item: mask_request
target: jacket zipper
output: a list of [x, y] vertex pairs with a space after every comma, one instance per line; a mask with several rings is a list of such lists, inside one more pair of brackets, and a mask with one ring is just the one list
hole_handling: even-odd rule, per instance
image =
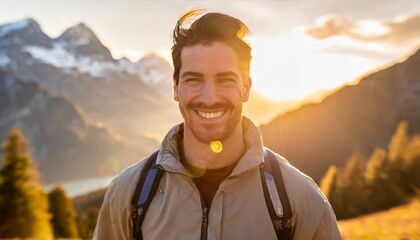
[[203, 210], [202, 224], [201, 229], [201, 235], [200, 239], [203, 240], [207, 240], [208, 221], [209, 209], [208, 207], [204, 207]]
[[209, 217], [210, 207], [205, 206], [205, 204], [202, 197], [200, 192], [197, 188], [195, 184], [195, 183], [192, 182], [193, 188], [197, 191], [200, 198], [201, 205], [202, 211], [202, 218], [201, 229], [201, 233], [200, 240], [207, 240], [208, 227]]
[[178, 172], [171, 172], [173, 173], [180, 174], [188, 178], [188, 182], [192, 185], [193, 189], [197, 192], [200, 198], [202, 211], [203, 217], [202, 215], [201, 233], [200, 240], [207, 240], [208, 224], [208, 222], [210, 207], [206, 207], [205, 205], [202, 197], [194, 182], [186, 175]]

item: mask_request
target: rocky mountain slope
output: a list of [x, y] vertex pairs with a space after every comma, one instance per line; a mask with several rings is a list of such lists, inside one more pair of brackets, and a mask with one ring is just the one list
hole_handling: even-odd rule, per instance
[[294, 165], [311, 176], [318, 182], [330, 164], [343, 165], [354, 152], [359, 152], [369, 157], [374, 148], [380, 147], [386, 148], [390, 138], [399, 122], [404, 120], [408, 122], [410, 134], [420, 133], [420, 50], [406, 60], [384, 69], [370, 74], [361, 79], [358, 85], [346, 86], [324, 99], [321, 103], [305, 105], [297, 110], [282, 114], [268, 124], [261, 126], [264, 142], [269, 147], [285, 156]]
[[98, 126], [93, 122], [85, 117], [81, 110], [76, 107], [63, 97], [53, 96], [33, 82], [24, 82], [11, 76], [0, 70], [0, 139], [4, 139], [13, 124], [19, 126], [29, 138], [31, 150], [37, 161], [38, 168], [42, 170], [42, 179], [46, 181], [57, 179], [70, 179], [75, 174], [80, 177], [88, 177], [92, 175], [113, 174], [116, 170], [112, 164], [112, 158], [123, 159], [129, 157], [125, 152], [125, 145], [115, 137], [113, 133], [106, 128]]

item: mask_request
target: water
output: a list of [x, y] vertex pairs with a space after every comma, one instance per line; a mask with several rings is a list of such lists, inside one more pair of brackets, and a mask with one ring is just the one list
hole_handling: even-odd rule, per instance
[[[87, 178], [85, 179], [73, 180], [60, 183], [64, 188], [66, 192], [67, 196], [68, 196], [72, 198], [76, 196], [82, 195], [90, 192], [108, 187], [112, 180], [115, 176], [107, 176], [103, 177]], [[55, 184], [51, 184], [46, 187], [46, 191], [50, 191], [57, 185]]]

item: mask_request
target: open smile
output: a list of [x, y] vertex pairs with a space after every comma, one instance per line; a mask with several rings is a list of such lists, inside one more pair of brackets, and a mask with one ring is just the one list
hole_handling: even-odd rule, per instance
[[209, 112], [197, 111], [196, 111], [200, 117], [207, 119], [213, 119], [220, 118], [226, 111]]

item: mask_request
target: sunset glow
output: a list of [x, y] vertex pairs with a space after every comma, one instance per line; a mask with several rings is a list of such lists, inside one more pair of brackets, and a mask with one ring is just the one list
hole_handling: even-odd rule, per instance
[[292, 41], [284, 39], [266, 39], [260, 38], [250, 40], [254, 50], [253, 54], [252, 73], [254, 88], [258, 91], [273, 99], [300, 99], [305, 97], [318, 90], [331, 90], [345, 83], [351, 82], [363, 73], [375, 67], [375, 62], [367, 58], [356, 56], [322, 52], [318, 49], [311, 48], [311, 45], [305, 43], [305, 41]]
[[[395, 8], [397, 2], [392, 0], [383, 1], [375, 0], [367, 5], [360, 0], [360, 4], [354, 3], [350, 5], [339, 1], [310, 2], [306, 1], [231, 1], [224, 3], [216, 1], [179, 1], [169, 2], [165, 5], [144, 1], [111, 1], [100, 5], [93, 1], [85, 1], [82, 8], [77, 2], [65, 4], [58, 2], [39, 0], [32, 4], [21, 4], [26, 1], [1, 1], [0, 9], [9, 9], [0, 15], [0, 24], [11, 22], [31, 17], [38, 21], [42, 29], [51, 37], [56, 38], [67, 28], [82, 22], [88, 25], [110, 50], [116, 60], [124, 56], [135, 62], [152, 52], [171, 62], [170, 48], [172, 43], [171, 32], [179, 14], [189, 8], [204, 8], [207, 12], [215, 11], [227, 13], [239, 18], [248, 25], [252, 33], [247, 37], [253, 48], [253, 58], [251, 74], [254, 81], [253, 89], [274, 100], [292, 100], [301, 99], [318, 92], [331, 91], [345, 84], [350, 84], [369, 71], [399, 60], [417, 48], [420, 44], [419, 20], [420, 3], [409, 0], [398, 1], [399, 8]], [[98, 9], [94, 14], [89, 9]], [[60, 12], [58, 19], [56, 12]], [[357, 6], [363, 4], [363, 8]]]

